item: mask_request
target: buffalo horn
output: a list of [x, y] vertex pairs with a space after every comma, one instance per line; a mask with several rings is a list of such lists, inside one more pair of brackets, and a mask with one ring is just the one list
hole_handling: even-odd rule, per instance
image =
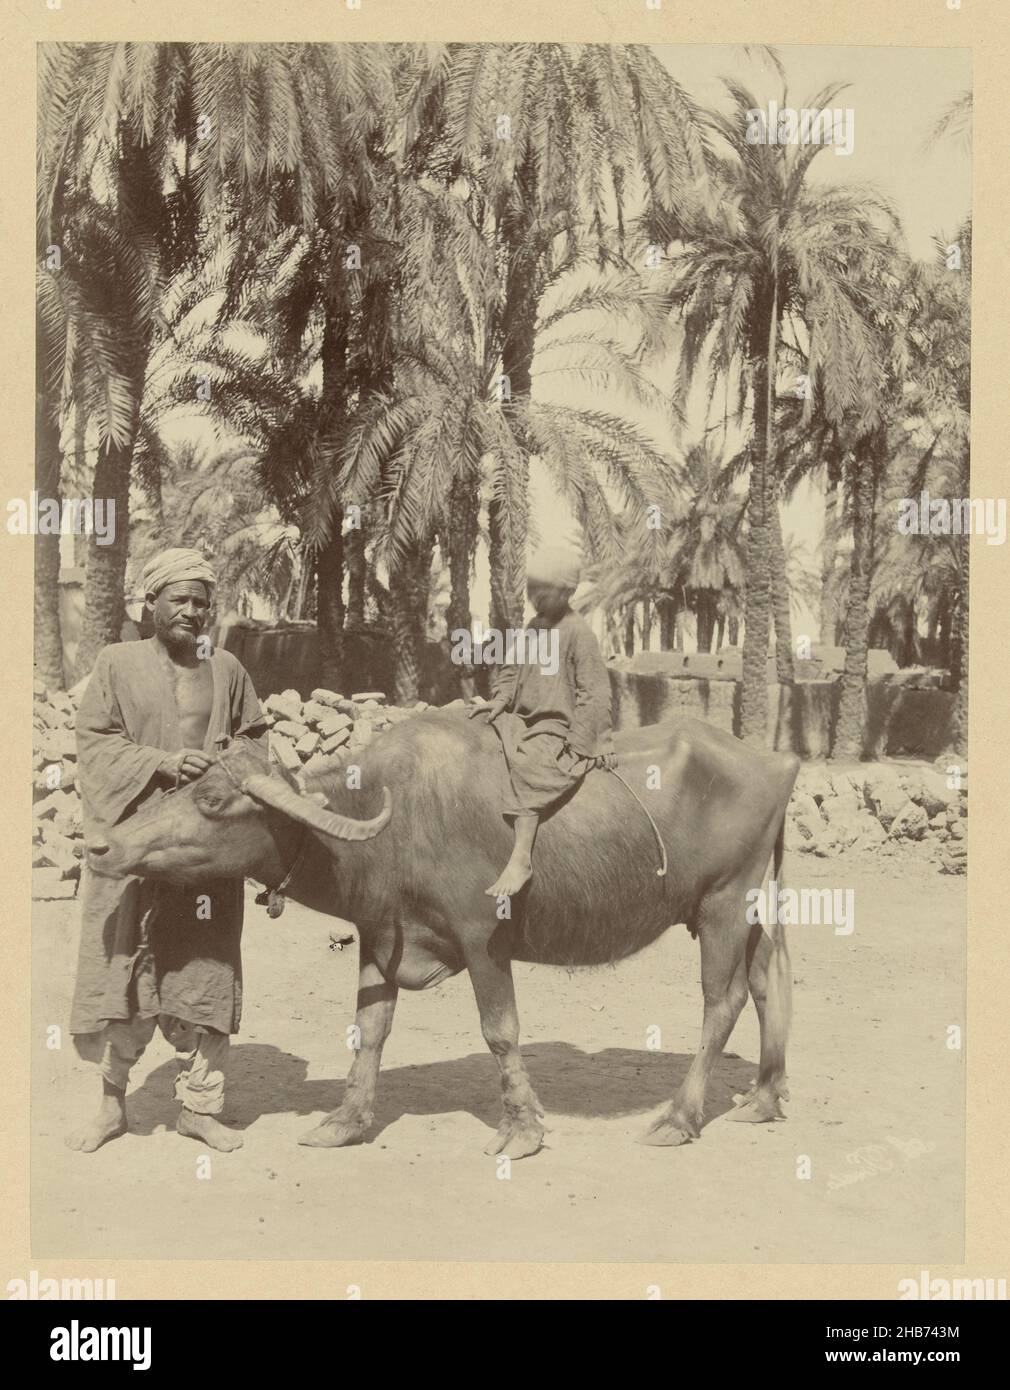
[[377, 816], [368, 820], [360, 820], [333, 812], [319, 805], [316, 801], [298, 793], [285, 783], [267, 774], [255, 774], [242, 781], [242, 791], [259, 803], [268, 805], [297, 821], [332, 838], [348, 841], [361, 841], [371, 839], [381, 832], [391, 818], [392, 798], [389, 788], [383, 787], [383, 808]]

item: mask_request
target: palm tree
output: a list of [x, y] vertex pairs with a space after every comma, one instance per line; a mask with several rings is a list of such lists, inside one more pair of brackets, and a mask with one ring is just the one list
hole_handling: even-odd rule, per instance
[[[129, 333], [131, 369], [118, 405], [120, 429], [102, 442], [95, 474], [95, 493], [116, 499], [120, 533], [116, 546], [90, 547], [87, 584], [87, 622], [78, 663], [86, 667], [102, 644], [116, 637], [121, 613], [130, 471], [159, 281], [192, 254], [200, 227], [229, 221], [242, 232], [233, 292], [284, 225], [314, 226], [318, 211], [351, 201], [367, 182], [368, 142], [377, 120], [374, 106], [361, 98], [368, 83], [378, 92], [384, 59], [379, 50], [365, 46], [295, 44], [249, 45], [117, 44], [53, 44], [45, 50], [40, 87], [40, 245], [60, 244], [66, 265], [75, 265], [71, 206], [85, 198], [95, 205], [91, 216], [111, 218], [133, 256], [108, 275], [106, 302], [98, 301], [96, 331], [108, 344]], [[331, 362], [324, 393], [330, 402], [339, 392]], [[341, 338], [337, 327], [326, 341], [330, 347]]]
[[183, 544], [196, 545], [206, 554], [216, 571], [215, 603], [219, 613], [234, 609], [244, 612], [255, 597], [279, 616], [286, 616], [300, 565], [298, 528], [282, 521], [277, 510], [263, 497], [258, 452], [242, 441], [223, 447], [200, 450], [188, 443], [171, 448], [162, 467], [158, 503], [147, 523], [138, 514], [131, 536], [130, 572], [138, 576], [147, 558], [164, 547]]
[[[932, 266], [914, 266], [910, 278], [910, 338], [909, 388], [905, 395], [903, 421], [919, 456], [908, 495], [916, 496], [926, 486], [939, 495], [961, 498], [970, 497], [970, 414], [971, 410], [970, 343], [972, 231], [970, 218], [959, 228], [953, 242], [960, 252], [955, 265], [945, 238], [937, 238], [937, 258]], [[937, 549], [937, 564], [947, 566], [952, 579], [951, 624], [954, 638], [950, 664], [957, 697], [954, 727], [954, 747], [963, 756], [967, 755], [968, 715], [969, 535], [964, 533]]]
[[[679, 206], [682, 190], [703, 172], [701, 140], [692, 103], [646, 46], [523, 44], [452, 44], [426, 75], [424, 105], [432, 120], [414, 151], [415, 164], [450, 186], [462, 186], [470, 223], [492, 248], [503, 295], [491, 330], [502, 354], [499, 369], [513, 406], [507, 418], [515, 440], [508, 477], [497, 484], [489, 510], [493, 626], [515, 626], [522, 617], [527, 517], [528, 462], [534, 441], [525, 433], [541, 302], [551, 285], [577, 265], [583, 254], [575, 229], [591, 227], [601, 256], [620, 250], [628, 185], [641, 174], [646, 205]], [[613, 234], [607, 232], [612, 211], [618, 220]]]
[[[868, 191], [808, 185], [806, 175], [821, 146], [748, 143], [748, 112], [761, 106], [752, 94], [736, 82], [726, 82], [732, 105], [729, 117], [712, 112], [709, 123], [724, 147], [710, 156], [711, 177], [690, 206], [678, 216], [660, 214], [644, 225], [647, 234], [672, 246], [669, 286], [671, 303], [681, 316], [685, 337], [676, 399], [682, 399], [700, 361], [705, 361], [712, 383], [718, 378], [738, 383], [738, 411], [742, 411], [748, 389], [751, 397], [751, 452], [741, 733], [746, 739], [764, 741], [767, 715], [766, 662], [772, 595], [771, 567], [781, 570], [776, 433], [777, 390], [782, 326], [786, 316], [802, 318], [808, 335], [807, 376], [823, 385], [824, 399], [832, 419], [859, 408], [874, 382], [873, 344], [867, 321], [869, 305], [860, 268], [882, 254], [885, 240], [881, 225], [893, 216], [880, 198]], [[803, 104], [818, 109], [828, 106], [841, 89], [836, 83]], [[790, 641], [788, 632], [780, 632], [776, 650], [785, 658]], [[788, 603], [778, 605], [779, 615], [788, 615]]]
[[[605, 407], [577, 409], [549, 399], [554, 378], [577, 378], [599, 390], [622, 389], [656, 405], [655, 392], [621, 342], [597, 331], [587, 336], [582, 317], [588, 309], [634, 320], [642, 318], [642, 300], [636, 277], [612, 271], [572, 286], [560, 281], [537, 323], [537, 351], [531, 380], [539, 384], [536, 399], [510, 400], [501, 388], [501, 316], [493, 312], [506, 293], [496, 276], [492, 248], [476, 235], [454, 198], [423, 194], [416, 208], [419, 220], [407, 240], [407, 280], [421, 287], [414, 296], [413, 319], [403, 322], [392, 391], [376, 397], [349, 438], [345, 468], [333, 486], [342, 492], [380, 498], [387, 525], [384, 552], [392, 575], [437, 533], [450, 567], [455, 627], [469, 626], [469, 581], [478, 529], [479, 496], [486, 490], [489, 516], [504, 497], [498, 516], [514, 516], [523, 501], [514, 494], [524, 469], [517, 440], [520, 434], [549, 470], [559, 493], [569, 501], [591, 555], [605, 555], [616, 538], [605, 487], [644, 510], [667, 464], [637, 425]], [[406, 671], [402, 686], [410, 694], [412, 676]]]
[[[34, 663], [36, 675], [49, 690], [62, 688], [64, 684], [63, 656], [59, 600], [60, 536], [37, 534], [34, 539], [35, 580], [34, 585]], [[42, 312], [40, 294], [37, 307], [36, 386], [36, 444], [35, 485], [41, 498], [53, 499], [60, 505], [60, 422], [57, 397], [47, 382], [47, 363], [62, 347], [58, 337], [56, 346], [49, 340], [46, 319]], [[59, 335], [60, 324], [58, 318], [55, 327]]]
[[736, 615], [744, 574], [744, 501], [732, 486], [742, 467], [740, 455], [722, 460], [710, 436], [686, 448], [682, 464], [669, 469], [651, 497], [660, 499], [661, 527], [649, 526], [640, 507], [627, 508], [618, 528], [620, 558], [616, 563], [606, 560], [593, 566], [582, 608], [602, 607], [606, 618], [625, 622], [625, 654], [632, 655], [626, 635], [633, 632], [636, 609], [641, 605], [644, 618], [654, 604], [661, 619], [661, 650], [672, 648], [676, 615], [689, 610], [696, 616], [698, 652], [707, 652], [720, 643], [726, 623]]

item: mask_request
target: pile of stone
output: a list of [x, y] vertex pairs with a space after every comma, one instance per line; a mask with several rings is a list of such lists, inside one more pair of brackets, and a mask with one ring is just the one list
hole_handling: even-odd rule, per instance
[[32, 891], [35, 898], [72, 898], [76, 893], [84, 851], [83, 830], [77, 780], [76, 745], [74, 728], [77, 700], [74, 695], [63, 691], [50, 692], [36, 679], [33, 689], [33, 798]]
[[[422, 700], [410, 709], [387, 705], [385, 695], [380, 691], [360, 692], [348, 697], [326, 689], [315, 689], [305, 702], [295, 689], [269, 696], [262, 702], [265, 716], [270, 728], [270, 757], [289, 771], [310, 773], [335, 761], [348, 761], [382, 731], [429, 708]], [[463, 707], [463, 700], [458, 700], [444, 708]]]
[[968, 781], [967, 766], [951, 767], [949, 759], [941, 759], [935, 767], [880, 763], [843, 770], [813, 764], [801, 767], [788, 811], [786, 847], [826, 858], [849, 850], [870, 851], [885, 856], [904, 854], [934, 862], [944, 874], [966, 873], [967, 849], [966, 825]]

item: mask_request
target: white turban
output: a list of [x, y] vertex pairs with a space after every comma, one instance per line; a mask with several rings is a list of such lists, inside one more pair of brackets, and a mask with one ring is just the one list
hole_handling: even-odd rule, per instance
[[530, 560], [527, 567], [527, 583], [534, 583], [566, 590], [573, 592], [578, 586], [580, 574], [580, 558], [573, 551], [559, 547], [550, 547], [539, 550]]
[[156, 594], [169, 584], [187, 581], [201, 581], [210, 587], [216, 583], [213, 569], [199, 550], [184, 548], [169, 548], [149, 560], [142, 571], [141, 586], [144, 594]]

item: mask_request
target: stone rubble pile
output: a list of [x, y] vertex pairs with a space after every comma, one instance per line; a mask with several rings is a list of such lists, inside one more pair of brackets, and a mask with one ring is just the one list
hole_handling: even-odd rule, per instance
[[[964, 874], [966, 866], [967, 767], [954, 777], [946, 770], [951, 760], [941, 758], [933, 769], [901, 764], [878, 763], [842, 770], [815, 763], [801, 766], [787, 816], [786, 848], [827, 858], [848, 851], [869, 851], [886, 856], [900, 853], [933, 862], [943, 873]], [[50, 692], [37, 680], [34, 687], [32, 895], [35, 899], [73, 898], [77, 891], [84, 851], [74, 727], [81, 690]], [[307, 701], [290, 688], [261, 701], [269, 730], [270, 758], [291, 772], [309, 774], [336, 761], [346, 762], [385, 730], [430, 708], [422, 701], [410, 709], [388, 705], [382, 692], [361, 692], [348, 696], [317, 688]], [[464, 702], [457, 699], [442, 708], [463, 710]]]
[[849, 850], [874, 852], [886, 856], [902, 853], [933, 862], [946, 874], [966, 873], [968, 772], [965, 765], [956, 766], [951, 758], [944, 757], [932, 768], [896, 763], [875, 763], [844, 770], [816, 764], [801, 766], [787, 816], [786, 847], [826, 858]]
[[[270, 758], [290, 771], [310, 773], [336, 760], [343, 761], [367, 746], [375, 736], [393, 725], [428, 709], [429, 705], [421, 700], [410, 709], [388, 705], [383, 692], [360, 692], [347, 697], [327, 689], [315, 689], [305, 702], [295, 689], [269, 696], [261, 702], [270, 730]], [[464, 708], [463, 700], [455, 700], [444, 709]]]
[[77, 699], [65, 691], [48, 692], [42, 683], [36, 679], [33, 688], [33, 782], [32, 897], [37, 898], [72, 898], [76, 893], [84, 851], [83, 828], [77, 780], [77, 760], [75, 730]]

